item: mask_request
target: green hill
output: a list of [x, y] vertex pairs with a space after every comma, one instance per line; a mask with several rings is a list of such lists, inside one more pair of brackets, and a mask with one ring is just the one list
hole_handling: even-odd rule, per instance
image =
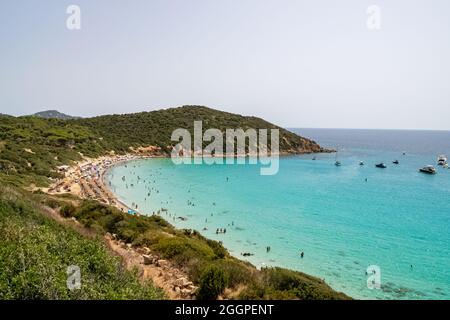
[[66, 120], [71, 119], [76, 119], [80, 117], [77, 117], [71, 116], [60, 112], [56, 110], [48, 110], [44, 111], [33, 114], [33, 116], [49, 119], [62, 119]]
[[192, 135], [194, 121], [202, 121], [204, 130], [214, 128], [224, 131], [228, 128], [235, 129], [240, 128], [244, 130], [249, 128], [260, 129], [280, 129], [280, 151], [286, 153], [308, 153], [325, 151], [316, 142], [299, 136], [291, 132], [259, 118], [245, 116], [224, 112], [201, 106], [184, 106], [176, 108], [155, 111], [130, 114], [101, 116], [87, 119], [81, 119], [74, 122], [88, 127], [94, 132], [103, 137], [111, 149], [126, 151], [129, 146], [138, 146], [153, 145], [161, 147], [164, 152], [171, 152], [169, 147], [175, 143], [170, 140], [172, 132], [178, 128], [188, 129]]

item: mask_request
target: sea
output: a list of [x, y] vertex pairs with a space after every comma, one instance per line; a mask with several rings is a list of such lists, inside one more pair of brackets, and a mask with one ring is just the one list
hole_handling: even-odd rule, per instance
[[[176, 165], [169, 159], [154, 159], [138, 160], [113, 167], [106, 174], [112, 189], [120, 200], [128, 205], [138, 205], [138, 211], [143, 214], [159, 214], [175, 226], [181, 228], [196, 229], [206, 237], [220, 241], [235, 256], [248, 261], [257, 267], [276, 266], [293, 269], [322, 278], [333, 288], [357, 299], [450, 299], [450, 170], [437, 165], [437, 157], [441, 154], [450, 155], [450, 131], [438, 131], [330, 129], [289, 129], [300, 135], [311, 139], [326, 147], [338, 150], [337, 154], [331, 153], [285, 156], [280, 158], [279, 171], [274, 175], [260, 175], [260, 165], [250, 164]], [[420, 173], [419, 168], [433, 164], [438, 172], [434, 175]], [[383, 169], [374, 166], [382, 162], [388, 166]], [[335, 160], [341, 161], [341, 166], [335, 166]], [[217, 234], [217, 229], [227, 230]]]

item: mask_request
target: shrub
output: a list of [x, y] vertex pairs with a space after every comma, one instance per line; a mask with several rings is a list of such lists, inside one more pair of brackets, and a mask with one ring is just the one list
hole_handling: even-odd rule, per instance
[[62, 206], [60, 210], [60, 214], [66, 218], [71, 217], [73, 216], [76, 210], [76, 208], [71, 204], [67, 204], [63, 206]]
[[207, 244], [212, 248], [216, 257], [217, 258], [221, 259], [227, 256], [227, 251], [223, 246], [223, 245], [219, 243], [220, 242], [214, 240], [206, 239]]
[[157, 251], [162, 253], [165, 258], [173, 258], [179, 255], [185, 255], [190, 253], [194, 256], [198, 256], [203, 258], [212, 259], [214, 258], [214, 251], [205, 243], [199, 240], [190, 238], [174, 237], [170, 238], [161, 239], [153, 248]]
[[203, 271], [200, 277], [199, 284], [199, 290], [197, 295], [197, 299], [202, 300], [213, 300], [217, 298], [224, 290], [228, 284], [228, 280], [223, 270], [213, 265], [210, 265]]
[[51, 199], [46, 199], [45, 201], [45, 205], [46, 205], [51, 208], [54, 209], [58, 208], [60, 205], [60, 204], [57, 200]]
[[222, 270], [226, 274], [228, 281], [228, 286], [233, 288], [237, 287], [241, 284], [247, 284], [254, 280], [254, 270], [252, 266], [248, 266], [245, 262], [232, 258], [226, 259], [220, 259], [214, 262], [215, 265]]
[[241, 293], [240, 298], [245, 299], [291, 299], [314, 300], [321, 300], [348, 299], [348, 297], [344, 294], [333, 291], [325, 282], [315, 277], [299, 272], [282, 268], [276, 267], [274, 268], [265, 268], [261, 270], [261, 279], [258, 283], [253, 283], [249, 288]]

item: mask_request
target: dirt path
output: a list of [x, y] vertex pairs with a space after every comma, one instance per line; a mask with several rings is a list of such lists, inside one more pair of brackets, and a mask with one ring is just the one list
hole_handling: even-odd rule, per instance
[[193, 299], [197, 288], [188, 280], [188, 276], [181, 270], [175, 267], [167, 260], [161, 259], [147, 248], [130, 248], [130, 245], [123, 242], [115, 240], [112, 236], [106, 234], [105, 239], [111, 250], [122, 258], [127, 268], [130, 269], [137, 267], [141, 278], [147, 280], [152, 280], [156, 286], [163, 289], [169, 299]]
[[[168, 299], [174, 300], [185, 299], [194, 299], [197, 288], [193, 284], [189, 279], [186, 273], [180, 269], [173, 266], [169, 261], [162, 259], [148, 248], [133, 248], [131, 244], [127, 244], [120, 240], [115, 239], [115, 235], [107, 234], [104, 237], [105, 243], [112, 253], [121, 258], [123, 263], [128, 270], [135, 268], [139, 271], [139, 276], [141, 280], [150, 280], [158, 287], [164, 291]], [[45, 215], [63, 225], [73, 229], [84, 236], [93, 238], [99, 235], [93, 230], [84, 226], [73, 218], [64, 218], [55, 210], [43, 205], [42, 210]]]

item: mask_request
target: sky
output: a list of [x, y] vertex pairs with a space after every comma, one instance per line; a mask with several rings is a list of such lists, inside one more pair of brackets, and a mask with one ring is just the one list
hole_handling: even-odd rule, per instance
[[[0, 5], [0, 113], [23, 115], [51, 109], [78, 116], [139, 112], [184, 105], [204, 105], [221, 110], [247, 115], [254, 115], [286, 127], [430, 129], [450, 130], [450, 0], [312, 0], [308, 1], [296, 0], [129, 0], [1, 0]], [[70, 15], [66, 12], [68, 5], [78, 5], [81, 11], [79, 30], [69, 30], [65, 24]], [[370, 5], [377, 5], [380, 15], [366, 12]], [[374, 30], [368, 19], [380, 28]]]

